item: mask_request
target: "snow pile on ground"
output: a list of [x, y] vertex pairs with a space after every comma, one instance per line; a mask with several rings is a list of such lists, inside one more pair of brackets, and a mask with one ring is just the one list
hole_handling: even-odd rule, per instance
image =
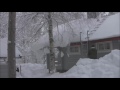
[[66, 77], [70, 78], [68, 77], [81, 78], [119, 78], [120, 76], [120, 50], [113, 50], [112, 52], [106, 55], [105, 56], [95, 60], [86, 58], [84, 59], [80, 59], [77, 63], [76, 65], [78, 66], [75, 66], [68, 71], [69, 72], [64, 73], [63, 77], [68, 78]]
[[94, 59], [83, 58], [85, 59], [80, 59], [75, 66], [74, 66], [68, 71], [64, 73], [59, 73], [51, 74], [53, 75], [48, 74], [48, 70], [47, 70], [45, 65], [39, 64], [30, 64], [22, 65], [22, 68], [25, 68], [23, 69], [22, 70], [23, 77], [38, 78], [38, 77], [41, 78], [120, 78], [120, 50], [113, 50], [112, 52], [106, 55], [105, 56], [98, 59], [92, 60]]
[[20, 67], [21, 65], [21, 73], [19, 72], [17, 72], [17, 78], [34, 78], [45, 77], [48, 73], [48, 72], [47, 68], [45, 64], [37, 64], [28, 63], [24, 64], [17, 64], [17, 67]]

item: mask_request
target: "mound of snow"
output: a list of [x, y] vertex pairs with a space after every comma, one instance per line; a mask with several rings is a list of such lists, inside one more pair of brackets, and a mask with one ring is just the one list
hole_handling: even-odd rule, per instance
[[[108, 54], [103, 57], [102, 57], [98, 59], [93, 59], [83, 58], [85, 59], [80, 58], [76, 65], [74, 66], [68, 71], [64, 73], [57, 73], [50, 75], [52, 74], [49, 74], [45, 64], [25, 64], [21, 65], [22, 67], [22, 77], [29, 78], [39, 78], [37, 77], [42, 78], [120, 78], [120, 50], [112, 50], [111, 53]], [[17, 75], [17, 77], [20, 77], [20, 75]]]
[[76, 74], [76, 78], [77, 77], [85, 78], [83, 77], [92, 78], [116, 78], [120, 77], [120, 50], [113, 50], [112, 52], [99, 59], [94, 60], [92, 59], [86, 59], [88, 58], [84, 59], [80, 59], [77, 63], [76, 65], [78, 66], [75, 66], [72, 68], [67, 72], [65, 73], [70, 74], [68, 75], [72, 77], [73, 74]]
[[48, 72], [47, 68], [45, 64], [36, 64], [29, 63], [25, 64], [18, 64], [17, 65], [19, 68], [20, 66], [21, 65], [21, 76], [20, 73], [17, 73], [17, 78], [37, 78], [44, 77]]
[[120, 50], [113, 50], [112, 52], [108, 54], [103, 57], [104, 61], [106, 60], [107, 62], [108, 63], [112, 65], [114, 65], [118, 67], [120, 67]]
[[102, 57], [98, 59], [94, 59], [96, 60], [86, 58], [84, 59], [80, 59], [75, 66], [73, 66], [70, 70], [65, 73], [61, 74], [59, 74], [56, 76], [55, 74], [49, 77], [54, 78], [120, 78], [120, 50], [112, 50], [111, 53], [108, 54], [103, 57]]

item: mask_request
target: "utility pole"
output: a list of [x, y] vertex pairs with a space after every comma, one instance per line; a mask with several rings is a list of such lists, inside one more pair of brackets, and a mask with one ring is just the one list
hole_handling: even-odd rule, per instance
[[9, 12], [8, 28], [8, 72], [9, 78], [16, 78], [16, 66], [15, 53], [15, 32], [16, 26], [15, 28], [16, 22], [16, 12]]
[[88, 55], [89, 47], [89, 29], [87, 32], [87, 40], [88, 38], [87, 43], [87, 53]]
[[82, 32], [80, 32], [80, 48], [81, 58], [83, 54], [81, 53], [83, 53], [82, 50], [82, 41], [81, 36]]

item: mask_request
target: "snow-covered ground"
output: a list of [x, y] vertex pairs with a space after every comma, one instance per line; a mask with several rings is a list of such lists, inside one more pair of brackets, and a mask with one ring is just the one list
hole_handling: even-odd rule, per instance
[[76, 65], [77, 66], [74, 66], [68, 71], [64, 73], [61, 73], [49, 74], [47, 69], [46, 65], [42, 64], [21, 64], [22, 68], [22, 77], [19, 72], [18, 74], [17, 72], [17, 78], [120, 78], [120, 50], [112, 50], [112, 52], [106, 55], [105, 56], [95, 60], [86, 58], [82, 59], [79, 59], [79, 60]]

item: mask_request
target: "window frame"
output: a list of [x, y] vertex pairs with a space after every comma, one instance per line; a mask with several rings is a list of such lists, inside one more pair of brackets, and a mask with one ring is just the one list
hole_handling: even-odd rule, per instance
[[[80, 54], [80, 46], [71, 46], [69, 47], [69, 53], [72, 54]], [[78, 52], [71, 52], [71, 50], [70, 49], [73, 48], [75, 49], [77, 47], [78, 48]]]
[[118, 48], [120, 49], [120, 40], [118, 40], [118, 46], [119, 44]]
[[86, 44], [82, 44], [82, 49], [83, 51], [87, 51], [87, 47], [88, 49], [87, 44], [86, 42]]
[[[102, 42], [98, 42], [97, 44], [97, 48], [98, 52], [108, 52], [112, 50], [112, 41], [106, 41]], [[106, 44], [109, 43], [110, 47], [110, 49], [106, 49], [105, 47], [105, 43]], [[104, 48], [103, 50], [100, 50], [99, 47], [100, 44], [103, 44]]]

